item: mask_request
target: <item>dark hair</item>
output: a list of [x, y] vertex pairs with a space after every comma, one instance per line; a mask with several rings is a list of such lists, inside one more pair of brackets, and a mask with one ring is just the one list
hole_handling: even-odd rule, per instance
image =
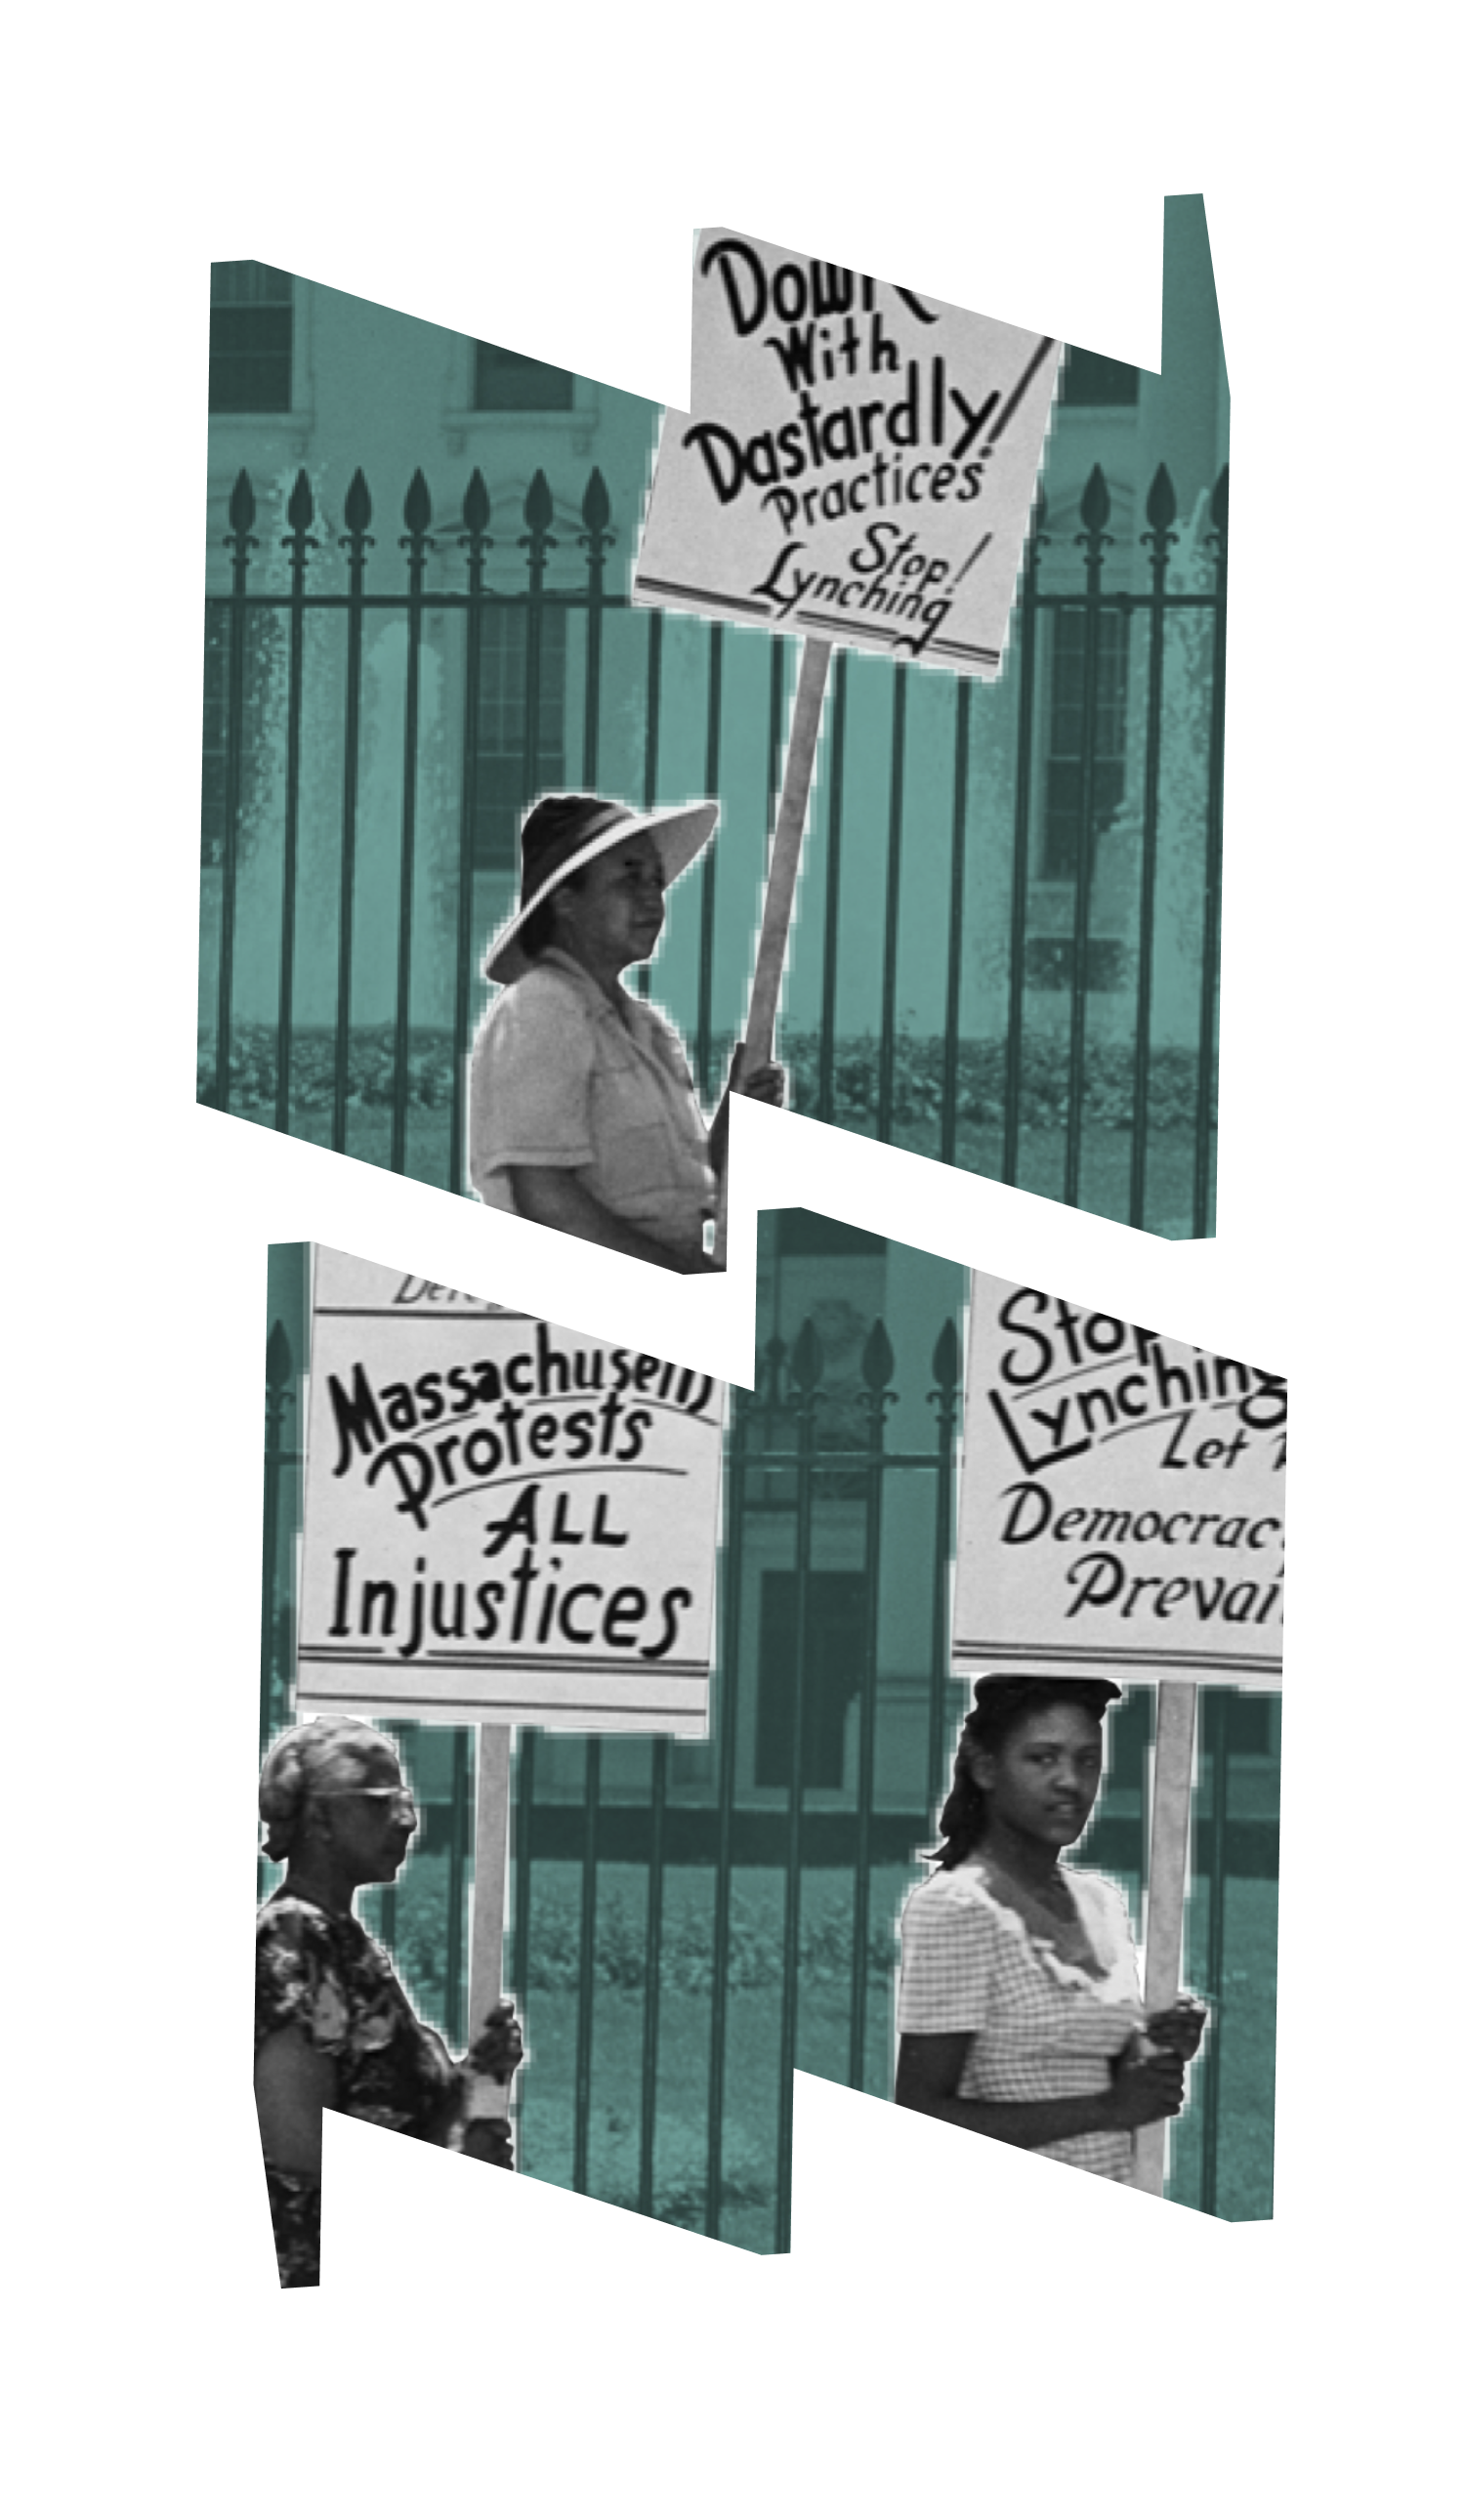
[[556, 894], [582, 889], [588, 869], [579, 868], [562, 877], [525, 922], [520, 931], [519, 942], [526, 957], [534, 961], [554, 942], [556, 918]]
[[996, 1754], [1022, 1721], [1058, 1703], [1074, 1703], [1099, 1722], [1121, 1691], [1109, 1681], [1054, 1677], [1017, 1677], [993, 1675], [975, 1684], [975, 1705], [964, 1723], [955, 1762], [953, 1786], [942, 1809], [939, 1824], [943, 1840], [934, 1857], [941, 1869], [953, 1869], [964, 1862], [980, 1843], [984, 1826], [984, 1796], [970, 1772], [967, 1755], [972, 1749]]

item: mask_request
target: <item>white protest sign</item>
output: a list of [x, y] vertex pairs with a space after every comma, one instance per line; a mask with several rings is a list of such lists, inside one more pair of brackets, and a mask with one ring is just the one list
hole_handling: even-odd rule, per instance
[[972, 1273], [964, 1460], [960, 1492], [953, 1657], [957, 1668], [1142, 1674], [1263, 1683], [1281, 1672], [1287, 1385], [1283, 1378], [1027, 1287]]
[[635, 602], [696, 611], [992, 677], [999, 669], [1061, 352], [1057, 340], [727, 230], [702, 230], [694, 261], [691, 350], [692, 414], [667, 412], [632, 590]]
[[706, 1736], [725, 1389], [699, 1372], [317, 1246], [314, 1252], [296, 1704], [301, 1716], [340, 1709], [451, 1724], [472, 1721]]

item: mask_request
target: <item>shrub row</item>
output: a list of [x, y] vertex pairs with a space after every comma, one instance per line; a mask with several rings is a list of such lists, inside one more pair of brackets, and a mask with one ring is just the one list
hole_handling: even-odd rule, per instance
[[[419, 1857], [409, 1866], [399, 1886], [393, 1942], [397, 1964], [421, 2004], [441, 2021], [444, 1996], [446, 1858]], [[528, 1988], [566, 1992], [578, 1986], [580, 1969], [580, 1909], [578, 1895], [548, 1884], [536, 1889], [530, 1915]], [[598, 1984], [635, 1991], [645, 1985], [645, 1911], [609, 1889], [598, 1901], [595, 1943], [595, 1977]], [[710, 1993], [713, 1985], [713, 1933], [711, 1913], [690, 1914], [672, 1910], [664, 1913], [658, 1975], [663, 1988], [691, 1996]], [[784, 1953], [780, 1933], [735, 1891], [732, 1899], [727, 1985], [736, 1992], [779, 1984]], [[802, 1919], [799, 1946], [801, 1981], [807, 1985], [849, 1988], [853, 1964], [853, 1924], [848, 1914], [836, 1913]], [[896, 1943], [888, 1923], [870, 1929], [866, 1944], [866, 1965], [873, 1974], [889, 1974], [896, 1965]]]
[[[892, 1118], [898, 1133], [939, 1122], [944, 1104], [946, 1047], [944, 1038], [902, 1032], [894, 1040]], [[1023, 1043], [1019, 1102], [1021, 1124], [1039, 1129], [1064, 1126], [1068, 1111], [1068, 1046], [1062, 1038], [1035, 1032]], [[957, 1120], [978, 1127], [1001, 1124], [1006, 1085], [1006, 1049], [1001, 1041], [961, 1041], [956, 1054], [955, 1100]], [[1088, 1121], [1118, 1130], [1132, 1126], [1134, 1094], [1134, 1049], [1126, 1043], [1093, 1042], [1087, 1046], [1084, 1107]], [[840, 1037], [832, 1063], [833, 1119], [859, 1129], [872, 1126], [879, 1108], [880, 1050], [878, 1035]], [[278, 1082], [277, 1034], [266, 1024], [239, 1024], [234, 1030], [229, 1107], [240, 1111], [273, 1107]], [[396, 1089], [395, 1033], [390, 1024], [352, 1030], [347, 1041], [347, 1103], [354, 1106], [391, 1106]], [[1190, 1128], [1195, 1122], [1197, 1063], [1194, 1052], [1168, 1046], [1152, 1051], [1149, 1077], [1150, 1123], [1154, 1129]], [[441, 1030], [414, 1029], [409, 1036], [405, 1096], [410, 1108], [444, 1109], [451, 1103], [455, 1062], [451, 1036]], [[301, 1030], [292, 1038], [290, 1107], [298, 1114], [332, 1108], [335, 1088], [335, 1037], [330, 1030]], [[790, 1072], [792, 1108], [813, 1115], [819, 1100], [821, 1036], [815, 1031], [790, 1031], [782, 1037], [781, 1054]], [[198, 1047], [199, 1100], [213, 1101], [213, 1037], [204, 1036]], [[714, 1042], [714, 1074], [723, 1073], [732, 1044], [726, 1036]]]

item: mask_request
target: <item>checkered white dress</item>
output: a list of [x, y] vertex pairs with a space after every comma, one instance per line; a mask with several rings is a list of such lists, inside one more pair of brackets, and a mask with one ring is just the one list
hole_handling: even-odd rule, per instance
[[[1105, 1973], [1099, 1979], [1067, 1962], [994, 1892], [979, 1855], [950, 1871], [937, 1871], [910, 1896], [901, 1922], [902, 1960], [897, 2022], [903, 2036], [971, 2034], [956, 2094], [965, 2098], [1010, 2102], [1088, 2094], [1108, 2089], [1111, 2063], [1144, 2022], [1127, 1905], [1119, 1887], [1095, 1873], [1065, 1868], [1065, 1877], [1091, 1949]], [[1062, 2138], [1035, 2150], [1111, 2179], [1128, 2182], [1133, 2175], [1133, 2138], [1128, 2132], [1097, 2132]]]

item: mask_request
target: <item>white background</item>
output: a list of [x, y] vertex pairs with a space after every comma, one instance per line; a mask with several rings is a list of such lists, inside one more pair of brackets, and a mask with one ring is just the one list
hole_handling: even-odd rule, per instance
[[[260, 3], [248, 10], [29, 12], [10, 46], [6, 563], [12, 1328], [5, 1360], [13, 1531], [6, 1617], [11, 1716], [9, 2277], [18, 2510], [111, 2514], [391, 2508], [861, 2511], [1436, 2509], [1457, 2132], [1458, 1543], [1444, 1482], [1455, 1363], [1459, 775], [1444, 628], [1459, 500], [1453, 272], [1443, 251], [1451, 98], [1441, 12], [1049, 5], [1042, 11], [712, 9], [351, 11]], [[590, 1289], [580, 1247], [194, 1107], [200, 562], [208, 259], [248, 254], [685, 405], [689, 238], [722, 220], [1142, 363], [1159, 361], [1163, 192], [1206, 192], [1233, 397], [1220, 1241], [1178, 1249], [748, 1106], [738, 1111], [737, 1178], [1286, 1372], [1294, 1387], [1276, 2222], [1237, 2229], [1146, 2203], [818, 2085], [801, 2086], [795, 2258], [765, 2263], [338, 2123], [330, 2130], [328, 2238], [345, 2280], [283, 2300], [277, 2291], [247, 2087], [265, 1241], [312, 1236], [725, 1371], [751, 1352], [751, 1224], [727, 1286], [676, 1286], [604, 1256]]]

